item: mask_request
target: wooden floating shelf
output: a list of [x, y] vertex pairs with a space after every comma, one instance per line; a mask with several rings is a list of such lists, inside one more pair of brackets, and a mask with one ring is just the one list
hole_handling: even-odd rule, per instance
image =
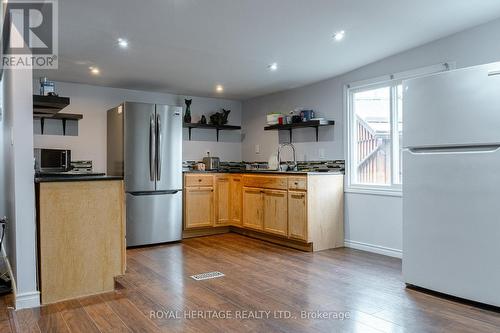
[[41, 133], [43, 136], [44, 132], [44, 127], [45, 119], [55, 119], [62, 120], [63, 130], [63, 135], [66, 135], [66, 121], [69, 120], [75, 120], [77, 121], [83, 119], [83, 115], [79, 114], [59, 113], [52, 114], [42, 113], [34, 113], [33, 116], [34, 119], [40, 119], [41, 129]]
[[182, 127], [190, 129], [189, 130], [189, 141], [191, 141], [191, 131], [193, 128], [208, 129], [215, 129], [217, 134], [217, 143], [219, 140], [219, 131], [224, 130], [241, 130], [241, 126], [227, 125], [218, 125], [210, 124], [190, 123], [184, 123]]
[[51, 96], [37, 95], [33, 95], [33, 112], [37, 114], [55, 114], [66, 107], [70, 104], [70, 99], [67, 97]]
[[312, 120], [310, 121], [297, 123], [287, 124], [282, 124], [271, 125], [264, 127], [264, 130], [268, 131], [269, 130], [288, 130], [289, 132], [290, 138], [290, 142], [292, 142], [292, 130], [298, 128], [315, 128], [316, 132], [316, 142], [320, 141], [319, 140], [319, 135], [318, 133], [319, 127], [329, 126], [333, 126], [335, 123], [335, 121], [327, 121], [326, 123], [322, 123], [318, 120]]

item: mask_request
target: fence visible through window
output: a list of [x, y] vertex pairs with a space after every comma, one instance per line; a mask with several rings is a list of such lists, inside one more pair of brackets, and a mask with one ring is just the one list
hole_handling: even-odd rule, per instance
[[401, 154], [400, 143], [402, 135], [402, 89], [400, 84], [391, 84], [383, 87], [355, 91], [351, 93], [352, 123], [350, 144], [352, 153], [351, 157], [352, 171], [352, 182], [356, 184], [390, 185], [395, 184], [400, 184], [401, 174]]

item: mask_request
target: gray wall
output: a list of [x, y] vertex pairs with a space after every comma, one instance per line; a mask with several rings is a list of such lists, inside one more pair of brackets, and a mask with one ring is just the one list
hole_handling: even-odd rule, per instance
[[[481, 64], [500, 60], [500, 19], [491, 22], [385, 59], [363, 67], [341, 76], [300, 88], [243, 101], [243, 119], [245, 138], [242, 145], [243, 160], [267, 160], [270, 154], [276, 150], [280, 139], [278, 133], [262, 131], [265, 124], [265, 114], [271, 112], [286, 112], [298, 107], [309, 107], [315, 109], [318, 115], [336, 121], [335, 129], [322, 131], [321, 143], [310, 142], [315, 137], [312, 129], [300, 130], [295, 138], [299, 158], [312, 160], [320, 158], [320, 150], [324, 148], [324, 159], [344, 159], [344, 133], [343, 86], [349, 83], [445, 62], [456, 62], [457, 68]], [[379, 196], [356, 193], [346, 193], [345, 232], [347, 244], [356, 247], [393, 255], [401, 255], [402, 243], [402, 203], [400, 197]], [[260, 145], [261, 154], [255, 154], [255, 145]]]
[[[101, 172], [106, 172], [106, 111], [124, 101], [134, 101], [184, 106], [184, 101], [187, 97], [164, 93], [156, 93], [61, 82], [56, 82], [56, 91], [61, 96], [70, 97], [70, 105], [62, 112], [83, 114], [83, 119], [79, 121], [78, 130], [78, 136], [44, 135], [34, 135], [34, 147], [45, 148], [57, 148], [72, 149], [72, 160], [94, 160], [94, 170]], [[216, 142], [216, 134], [214, 130], [201, 130], [193, 129], [192, 134], [192, 141], [187, 141], [188, 137], [187, 129], [184, 130], [183, 159], [188, 160], [200, 160], [209, 150], [213, 156], [218, 156], [223, 160], [237, 161], [241, 160], [241, 131], [220, 132], [220, 142]], [[232, 110], [228, 122], [233, 125], [241, 125], [241, 102], [237, 101], [202, 97], [189, 97], [193, 99], [192, 106], [192, 122], [200, 120], [202, 113], [208, 115], [223, 108]], [[33, 91], [38, 92], [38, 79], [33, 79]], [[34, 121], [35, 133], [39, 133], [39, 121]], [[58, 123], [50, 124], [44, 126], [62, 126]], [[52, 131], [49, 127], [48, 132]]]

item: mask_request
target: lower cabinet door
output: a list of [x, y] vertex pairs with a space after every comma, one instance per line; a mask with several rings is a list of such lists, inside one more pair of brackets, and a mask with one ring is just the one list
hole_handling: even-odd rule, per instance
[[216, 197], [216, 213], [215, 226], [224, 226], [230, 224], [230, 184], [229, 177], [226, 176], [222, 177], [216, 177], [216, 187], [215, 191]]
[[185, 187], [185, 207], [184, 205], [185, 212], [184, 214], [185, 218], [185, 228], [187, 229], [191, 228], [210, 227], [214, 225], [214, 191], [213, 187]]
[[307, 229], [307, 195], [305, 192], [293, 191], [288, 191], [288, 234], [289, 238], [306, 241], [308, 240]]
[[264, 229], [263, 228], [263, 190], [256, 188], [251, 188], [243, 187], [243, 226], [249, 228], [260, 230]]
[[288, 208], [287, 201], [287, 191], [283, 190], [264, 190], [263, 196], [264, 206], [264, 231], [275, 234], [284, 236], [288, 236], [288, 216], [287, 212]]
[[230, 180], [230, 219], [232, 225], [241, 226], [242, 222], [242, 181], [241, 176], [233, 176]]

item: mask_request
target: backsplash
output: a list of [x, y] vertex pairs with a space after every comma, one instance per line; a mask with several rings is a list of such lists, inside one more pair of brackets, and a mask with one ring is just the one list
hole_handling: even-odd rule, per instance
[[[345, 172], [345, 160], [326, 160], [324, 161], [298, 161], [297, 166], [299, 171], [326, 171]], [[251, 162], [243, 161], [241, 162], [220, 162], [219, 171], [238, 171], [252, 169], [256, 170], [261, 169], [268, 169], [268, 162]], [[188, 171], [192, 170], [195, 164], [202, 162], [200, 161], [183, 161], [183, 170]]]

